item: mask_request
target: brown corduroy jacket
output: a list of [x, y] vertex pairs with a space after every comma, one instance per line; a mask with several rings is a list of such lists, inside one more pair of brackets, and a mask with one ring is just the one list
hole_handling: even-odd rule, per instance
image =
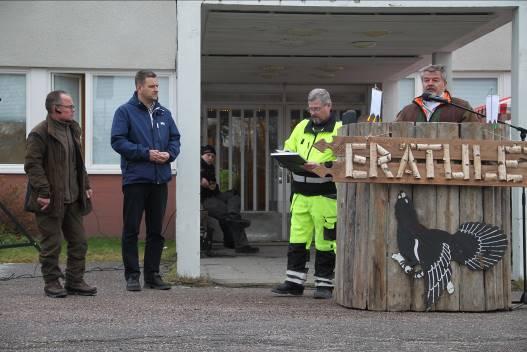
[[[56, 129], [52, 123], [48, 123], [51, 117], [47, 116], [47, 118], [32, 129], [27, 139], [24, 169], [28, 177], [28, 184], [25, 205], [27, 211], [55, 216], [61, 216], [64, 211], [64, 180], [67, 176], [65, 172], [66, 154], [65, 150], [66, 146], [58, 139]], [[90, 189], [89, 181], [82, 155], [80, 139], [81, 133], [80, 125], [72, 120], [69, 130], [72, 134], [75, 148], [77, 174], [79, 189], [79, 196], [78, 200], [82, 215], [88, 214], [91, 210], [91, 201], [87, 198], [86, 190]], [[37, 197], [50, 198], [50, 204], [46, 210], [42, 211], [40, 206], [37, 202]]]
[[[441, 103], [435, 110], [428, 121], [429, 122], [454, 122], [458, 123], [465, 122], [483, 122], [483, 120], [477, 117], [477, 115], [464, 110], [449, 104], [445, 104]], [[421, 96], [414, 99], [412, 103], [404, 107], [397, 115], [396, 121], [423, 122], [427, 122], [426, 116], [420, 105], [422, 101]], [[467, 101], [449, 96], [452, 103], [459, 105], [472, 110], [471, 106]]]

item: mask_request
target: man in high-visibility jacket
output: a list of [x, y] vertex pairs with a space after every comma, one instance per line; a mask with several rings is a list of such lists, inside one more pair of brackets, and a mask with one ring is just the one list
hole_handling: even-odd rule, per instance
[[327, 299], [332, 297], [336, 247], [336, 222], [337, 218], [336, 187], [330, 178], [321, 178], [309, 171], [319, 164], [337, 159], [329, 148], [322, 152], [312, 146], [321, 139], [331, 142], [342, 124], [331, 113], [331, 99], [329, 94], [326, 90], [318, 88], [312, 90], [308, 96], [308, 104], [311, 118], [301, 121], [295, 128], [285, 143], [285, 150], [296, 152], [308, 162], [304, 166], [306, 173], [292, 173], [291, 225], [286, 277], [285, 282], [271, 290], [276, 295], [290, 295], [301, 296], [303, 292], [308, 270], [306, 263], [309, 259], [309, 252], [314, 236], [316, 252], [314, 277], [316, 289], [314, 293], [314, 298]]

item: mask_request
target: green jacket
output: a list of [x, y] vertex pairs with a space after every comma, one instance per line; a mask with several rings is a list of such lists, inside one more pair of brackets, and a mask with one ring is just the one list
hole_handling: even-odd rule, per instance
[[[300, 122], [294, 129], [290, 136], [285, 143], [284, 149], [291, 151], [296, 152], [307, 161], [318, 163], [330, 162], [337, 159], [330, 148], [322, 152], [312, 146], [317, 142], [322, 139], [329, 143], [333, 142], [333, 137], [337, 135], [338, 129], [342, 126], [342, 122], [337, 121], [333, 115], [326, 123], [321, 131], [316, 132], [313, 124], [310, 119], [306, 119]], [[333, 181], [321, 179], [316, 175], [309, 172], [297, 174], [293, 173], [292, 188], [292, 193], [297, 193], [305, 195], [336, 195], [336, 188]]]
[[[52, 216], [61, 216], [64, 211], [64, 187], [65, 169], [65, 162], [66, 148], [57, 136], [57, 132], [53, 125], [47, 121], [52, 118], [48, 117], [32, 129], [26, 141], [26, 152], [24, 169], [28, 177], [28, 185], [25, 204], [25, 210], [32, 212], [46, 214]], [[79, 202], [82, 215], [88, 214], [91, 210], [91, 202], [88, 198], [85, 191], [90, 189], [89, 181], [82, 154], [80, 138], [81, 134], [80, 126], [72, 120], [70, 128], [75, 146], [76, 162], [79, 190]], [[50, 198], [50, 205], [45, 211], [41, 211], [36, 197]]]

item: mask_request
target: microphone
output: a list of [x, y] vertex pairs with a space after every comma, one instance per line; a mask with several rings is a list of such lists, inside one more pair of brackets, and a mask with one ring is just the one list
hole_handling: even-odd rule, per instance
[[423, 100], [428, 101], [433, 101], [442, 103], [447, 104], [449, 104], [449, 101], [445, 99], [438, 96], [436, 96], [426, 92], [424, 92], [421, 96]]

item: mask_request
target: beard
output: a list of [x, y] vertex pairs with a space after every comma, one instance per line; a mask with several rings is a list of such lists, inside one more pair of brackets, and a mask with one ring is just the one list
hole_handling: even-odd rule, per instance
[[432, 94], [430, 95], [441, 96], [443, 93], [443, 91], [441, 91], [437, 88], [433, 87], [429, 87], [424, 90], [427, 93]]
[[313, 117], [312, 115], [311, 120], [314, 123], [312, 124], [319, 125], [324, 121], [319, 117]]

